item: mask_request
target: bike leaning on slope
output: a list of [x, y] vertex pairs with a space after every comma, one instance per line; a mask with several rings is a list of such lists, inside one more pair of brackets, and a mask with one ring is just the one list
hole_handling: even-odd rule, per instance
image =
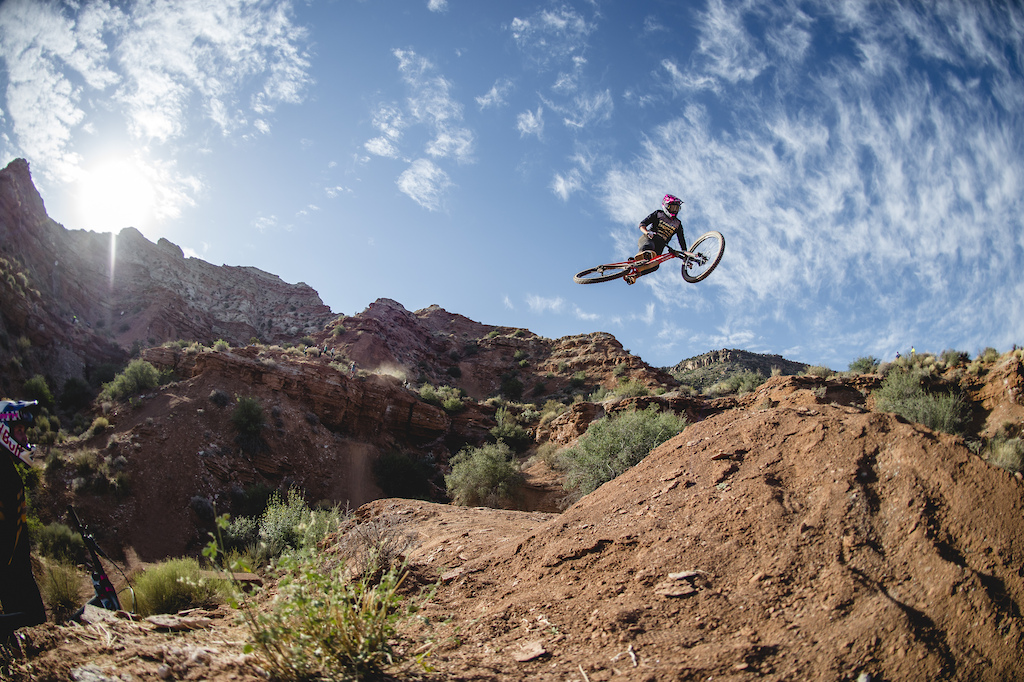
[[574, 276], [574, 281], [581, 284], [599, 283], [622, 278], [629, 284], [634, 283], [638, 277], [655, 269], [666, 261], [676, 258], [681, 259], [681, 275], [686, 282], [695, 283], [704, 279], [713, 271], [720, 261], [724, 252], [725, 239], [720, 232], [710, 231], [698, 238], [688, 249], [681, 251], [666, 246], [666, 253], [647, 259], [630, 259], [620, 262], [604, 264], [581, 271]]

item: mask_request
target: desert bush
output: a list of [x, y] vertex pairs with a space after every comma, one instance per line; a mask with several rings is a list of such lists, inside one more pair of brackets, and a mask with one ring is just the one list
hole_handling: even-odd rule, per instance
[[94, 419], [89, 428], [86, 436], [89, 437], [101, 434], [107, 430], [110, 426], [109, 421], [106, 417], [99, 416]]
[[826, 379], [835, 373], [830, 368], [823, 366], [809, 366], [800, 374]]
[[704, 394], [710, 397], [717, 397], [727, 395], [742, 395], [752, 391], [765, 382], [766, 378], [759, 372], [754, 372], [747, 370], [731, 375], [709, 387], [704, 390]]
[[564, 404], [556, 400], [551, 399], [546, 401], [541, 410], [540, 423], [542, 425], [549, 423], [558, 416], [568, 410], [568, 407]]
[[849, 371], [855, 374], [865, 374], [877, 372], [880, 364], [880, 360], [870, 355], [859, 357], [849, 364]]
[[55, 400], [46, 380], [42, 375], [37, 374], [24, 382], [23, 389], [24, 398], [28, 400], [37, 400], [40, 405], [51, 411], [55, 405]]
[[212, 607], [224, 600], [224, 594], [219, 590], [215, 581], [202, 577], [198, 561], [193, 558], [176, 558], [157, 564], [147, 569], [136, 577], [134, 586], [138, 605], [138, 612], [142, 616], [164, 613], [176, 613], [181, 610], [200, 607]]
[[645, 396], [649, 395], [650, 391], [646, 384], [639, 380], [625, 379], [621, 378], [613, 391], [615, 395], [623, 398]]
[[311, 517], [311, 511], [305, 501], [301, 492], [296, 488], [290, 488], [284, 498], [277, 490], [271, 495], [266, 508], [261, 516], [259, 524], [259, 540], [267, 546], [268, 556], [279, 556], [286, 548], [298, 549], [303, 539], [304, 526]]
[[570, 379], [569, 384], [572, 388], [579, 388], [583, 386], [586, 380], [586, 375], [585, 371], [581, 370], [574, 373]]
[[988, 442], [987, 451], [987, 460], [994, 465], [1012, 472], [1024, 471], [1024, 441], [1019, 437], [1011, 437], [999, 433]]
[[898, 368], [890, 371], [874, 394], [877, 409], [886, 412], [893, 412], [912, 422], [919, 423], [931, 429], [952, 434], [961, 434], [966, 427], [969, 417], [967, 406], [961, 395], [957, 391], [941, 392], [930, 392], [924, 387], [922, 379], [930, 374], [925, 368], [906, 369]]
[[497, 441], [503, 441], [516, 452], [522, 452], [532, 443], [532, 437], [529, 431], [520, 425], [516, 415], [503, 406], [497, 409], [495, 414], [496, 426], [490, 429], [490, 435]]
[[645, 410], [625, 412], [602, 418], [592, 423], [574, 446], [561, 452], [560, 460], [566, 472], [565, 489], [581, 496], [586, 495], [640, 462], [652, 449], [681, 432], [687, 424], [686, 419], [671, 412], [659, 412], [657, 406], [653, 405]]
[[237, 431], [236, 439], [242, 449], [247, 452], [255, 452], [263, 447], [261, 432], [266, 425], [266, 421], [263, 409], [258, 399], [251, 397], [243, 397], [238, 399], [237, 404], [230, 417], [231, 422]]
[[110, 382], [104, 385], [99, 396], [105, 400], [122, 400], [146, 390], [159, 386], [159, 373], [152, 364], [144, 360], [136, 359], [129, 363], [127, 367]]
[[995, 348], [987, 347], [978, 353], [977, 359], [982, 362], [987, 363], [991, 363], [997, 361], [1000, 356], [999, 352]]
[[377, 581], [386, 572], [400, 567], [405, 562], [407, 553], [415, 544], [415, 535], [405, 528], [400, 517], [396, 515], [383, 515], [352, 526], [338, 543], [339, 554], [345, 560], [349, 575], [355, 577], [372, 577]]
[[465, 506], [490, 506], [502, 508], [516, 505], [524, 478], [519, 468], [512, 459], [512, 449], [502, 441], [492, 444], [487, 444], [479, 448], [467, 447], [462, 450], [451, 459], [452, 472], [445, 477], [448, 493], [455, 504]]
[[70, 619], [82, 605], [83, 601], [80, 591], [83, 577], [74, 563], [67, 561], [47, 561], [45, 565], [42, 582], [40, 590], [49, 615], [54, 622], [61, 623]]
[[395, 450], [384, 453], [373, 462], [373, 470], [375, 481], [387, 497], [429, 500], [431, 491], [430, 479], [434, 472], [428, 464], [419, 458], [401, 451]]
[[230, 344], [226, 341], [222, 339], [219, 339], [213, 343], [213, 350], [220, 352], [224, 352], [230, 350]]
[[278, 580], [278, 593], [268, 613], [247, 612], [254, 641], [254, 652], [275, 680], [322, 680], [339, 681], [382, 679], [386, 670], [405, 660], [402, 650], [394, 646], [397, 623], [416, 609], [413, 602], [404, 601], [398, 590], [406, 573], [402, 568], [391, 569], [377, 580], [368, 575], [348, 581], [344, 564], [324, 565], [310, 554], [300, 559], [282, 561], [283, 576]]
[[968, 362], [970, 358], [967, 352], [951, 349], [946, 349], [941, 352], [939, 358], [942, 363], [949, 367]]
[[44, 525], [33, 526], [30, 531], [32, 540], [39, 555], [53, 559], [58, 562], [84, 563], [86, 556], [85, 546], [81, 535], [66, 525], [56, 522]]

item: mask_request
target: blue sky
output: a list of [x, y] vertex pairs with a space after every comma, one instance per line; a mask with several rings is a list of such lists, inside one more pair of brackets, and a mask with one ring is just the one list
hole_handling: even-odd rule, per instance
[[[1017, 2], [722, 1], [481, 2], [477, 0], [126, 0], [122, 2], [3, 0], [0, 11], [0, 159], [27, 158], [50, 215], [68, 228], [112, 232], [132, 224], [154, 242], [162, 236], [210, 264], [251, 265], [316, 289], [332, 311], [353, 315], [381, 296], [415, 310], [434, 304], [486, 324], [520, 326], [550, 338], [594, 331], [610, 331], [628, 349], [657, 367], [718, 348], [739, 348], [842, 369], [863, 354], [888, 359], [898, 351], [1007, 349], [1024, 341], [1024, 124], [1024, 11]], [[689, 240], [713, 228], [726, 235], [723, 263], [704, 283], [687, 284], [668, 266], [630, 287], [621, 282], [582, 286], [571, 281], [574, 272], [633, 253], [639, 223], [668, 191], [685, 199], [681, 217]]]

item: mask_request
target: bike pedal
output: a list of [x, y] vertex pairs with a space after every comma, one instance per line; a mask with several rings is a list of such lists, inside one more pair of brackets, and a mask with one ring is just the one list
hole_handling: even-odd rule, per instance
[[634, 284], [636, 280], [636, 276], [624, 276], [624, 279], [627, 284], [630, 285]]

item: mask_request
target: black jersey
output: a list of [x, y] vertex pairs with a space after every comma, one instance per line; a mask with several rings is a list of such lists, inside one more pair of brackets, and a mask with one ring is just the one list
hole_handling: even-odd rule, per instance
[[658, 209], [645, 218], [640, 222], [640, 226], [651, 228], [659, 235], [667, 245], [672, 236], [678, 233], [680, 246], [685, 249], [684, 240], [681, 221], [677, 218], [672, 216], [660, 209]]

